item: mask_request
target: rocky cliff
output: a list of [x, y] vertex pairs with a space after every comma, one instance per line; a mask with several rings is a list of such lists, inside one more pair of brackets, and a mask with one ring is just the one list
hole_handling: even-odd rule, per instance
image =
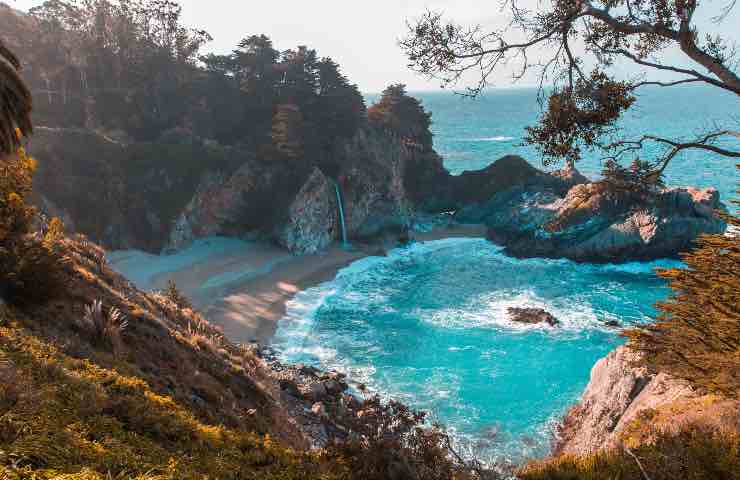
[[740, 402], [701, 393], [682, 380], [673, 378], [663, 373], [655, 374], [635, 365], [639, 358], [637, 354], [623, 346], [618, 348], [596, 363], [592, 370], [590, 381], [578, 404], [571, 408], [561, 424], [554, 455], [564, 454], [583, 455], [625, 444], [632, 446], [648, 441], [659, 430], [674, 431], [687, 423], [702, 423], [721, 428], [737, 427]]
[[[156, 252], [160, 251], [168, 239], [177, 215], [184, 210], [199, 185], [219, 176], [230, 176], [235, 169], [254, 161], [249, 151], [214, 145], [187, 136], [174, 134], [157, 143], [131, 143], [125, 138], [119, 138], [84, 129], [38, 128], [27, 149], [38, 161], [39, 168], [34, 180], [36, 203], [45, 214], [62, 217], [69, 230], [84, 233], [111, 249], [135, 248]], [[207, 231], [210, 227], [204, 222], [197, 225]], [[244, 174], [240, 179], [244, 181], [254, 177]]]
[[722, 208], [717, 191], [680, 188], [661, 191], [647, 199], [625, 201], [609, 194], [602, 182], [591, 183], [573, 168], [546, 174], [517, 156], [506, 156], [484, 169], [452, 177], [444, 168], [441, 158], [433, 150], [409, 143], [385, 130], [365, 126], [352, 138], [338, 142], [328, 154], [329, 163], [314, 163], [302, 158], [293, 163], [269, 161], [249, 149], [219, 146], [176, 131], [155, 143], [131, 143], [90, 131], [40, 128], [29, 149], [40, 161], [37, 202], [48, 214], [64, 218], [67, 225], [114, 249], [137, 248], [156, 252], [183, 248], [197, 238], [215, 235], [271, 240], [298, 254], [317, 252], [340, 238], [337, 187], [343, 204], [349, 239], [366, 239], [387, 233], [402, 234], [419, 218], [455, 210], [455, 220], [462, 223], [482, 223], [488, 226], [489, 238], [515, 256], [568, 258], [578, 261], [619, 261], [672, 257], [690, 248], [698, 234], [723, 232], [726, 225], [712, 214]]
[[522, 257], [568, 258], [576, 261], [599, 262], [614, 262], [674, 257], [692, 247], [694, 240], [702, 233], [723, 233], [727, 225], [713, 213], [724, 208], [715, 189], [672, 188], [637, 197], [612, 192], [606, 182], [590, 182], [575, 170], [565, 170], [549, 174], [537, 170], [518, 157], [505, 157], [486, 169], [491, 179], [507, 178], [505, 182], [488, 182], [481, 172], [470, 174], [472, 182], [489, 194], [469, 197], [472, 203], [462, 206], [456, 217], [460, 220], [486, 223], [491, 240], [504, 246], [510, 255]]

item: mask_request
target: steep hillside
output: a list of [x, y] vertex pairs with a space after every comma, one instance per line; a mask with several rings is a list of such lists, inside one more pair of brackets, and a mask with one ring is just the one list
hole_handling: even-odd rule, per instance
[[348, 386], [342, 375], [306, 367], [281, 364], [253, 346], [234, 345], [193, 310], [173, 285], [167, 292], [142, 293], [107, 266], [104, 251], [83, 237], [58, 240], [58, 247], [66, 256], [61, 279], [63, 288], [43, 302], [16, 306], [15, 297], [0, 298], [0, 476], [10, 479], [101, 479], [105, 478], [176, 479], [371, 479], [400, 478], [421, 479], [478, 478], [466, 464], [449, 456], [447, 436], [434, 428], [419, 429], [425, 416], [396, 403], [383, 404], [376, 398], [359, 399], [346, 393]]

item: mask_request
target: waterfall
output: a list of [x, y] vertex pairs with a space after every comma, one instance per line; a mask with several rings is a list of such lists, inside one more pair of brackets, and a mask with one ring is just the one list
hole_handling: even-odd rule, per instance
[[340, 189], [338, 182], [334, 182], [335, 187], [339, 216], [339, 221], [341, 226], [342, 238], [342, 245], [346, 247], [348, 244], [346, 227], [345, 220], [343, 204]]

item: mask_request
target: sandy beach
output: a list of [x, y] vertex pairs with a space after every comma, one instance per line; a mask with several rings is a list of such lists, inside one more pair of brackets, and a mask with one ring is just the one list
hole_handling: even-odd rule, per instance
[[[110, 256], [113, 267], [131, 278], [142, 289], [164, 289], [170, 281], [174, 281], [178, 287], [211, 322], [223, 328], [225, 335], [235, 342], [256, 342], [268, 344], [275, 333], [280, 319], [286, 315], [286, 305], [298, 292], [333, 279], [339, 270], [364, 257], [383, 255], [396, 246], [395, 240], [380, 241], [370, 244], [354, 243], [349, 249], [336, 245], [313, 255], [295, 256], [274, 245], [219, 239], [205, 240], [192, 249], [173, 256], [160, 257], [139, 252], [115, 252]], [[455, 237], [481, 237], [485, 235], [485, 227], [477, 225], [455, 225], [413, 235], [414, 241], [423, 242]]]

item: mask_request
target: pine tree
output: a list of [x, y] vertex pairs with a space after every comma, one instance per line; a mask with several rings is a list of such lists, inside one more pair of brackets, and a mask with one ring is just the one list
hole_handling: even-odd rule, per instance
[[431, 113], [426, 112], [420, 101], [407, 94], [405, 84], [395, 84], [386, 88], [383, 92], [380, 100], [368, 109], [368, 117], [371, 124], [391, 131], [403, 138], [407, 143], [416, 145], [428, 150], [432, 146], [431, 119]]
[[31, 93], [19, 74], [21, 66], [17, 57], [6, 47], [0, 39], [0, 103], [0, 157], [13, 154], [20, 146], [20, 136], [29, 136], [32, 132], [32, 128], [30, 115], [32, 104]]
[[740, 392], [740, 229], [740, 217], [723, 215], [732, 228], [726, 235], [705, 235], [698, 240], [698, 248], [682, 256], [688, 268], [662, 270], [658, 274], [669, 281], [673, 293], [668, 300], [657, 305], [660, 312], [656, 323], [644, 327], [628, 330], [625, 334], [630, 340], [628, 345], [644, 354], [644, 361], [652, 370], [665, 372], [711, 391], [734, 397]]

